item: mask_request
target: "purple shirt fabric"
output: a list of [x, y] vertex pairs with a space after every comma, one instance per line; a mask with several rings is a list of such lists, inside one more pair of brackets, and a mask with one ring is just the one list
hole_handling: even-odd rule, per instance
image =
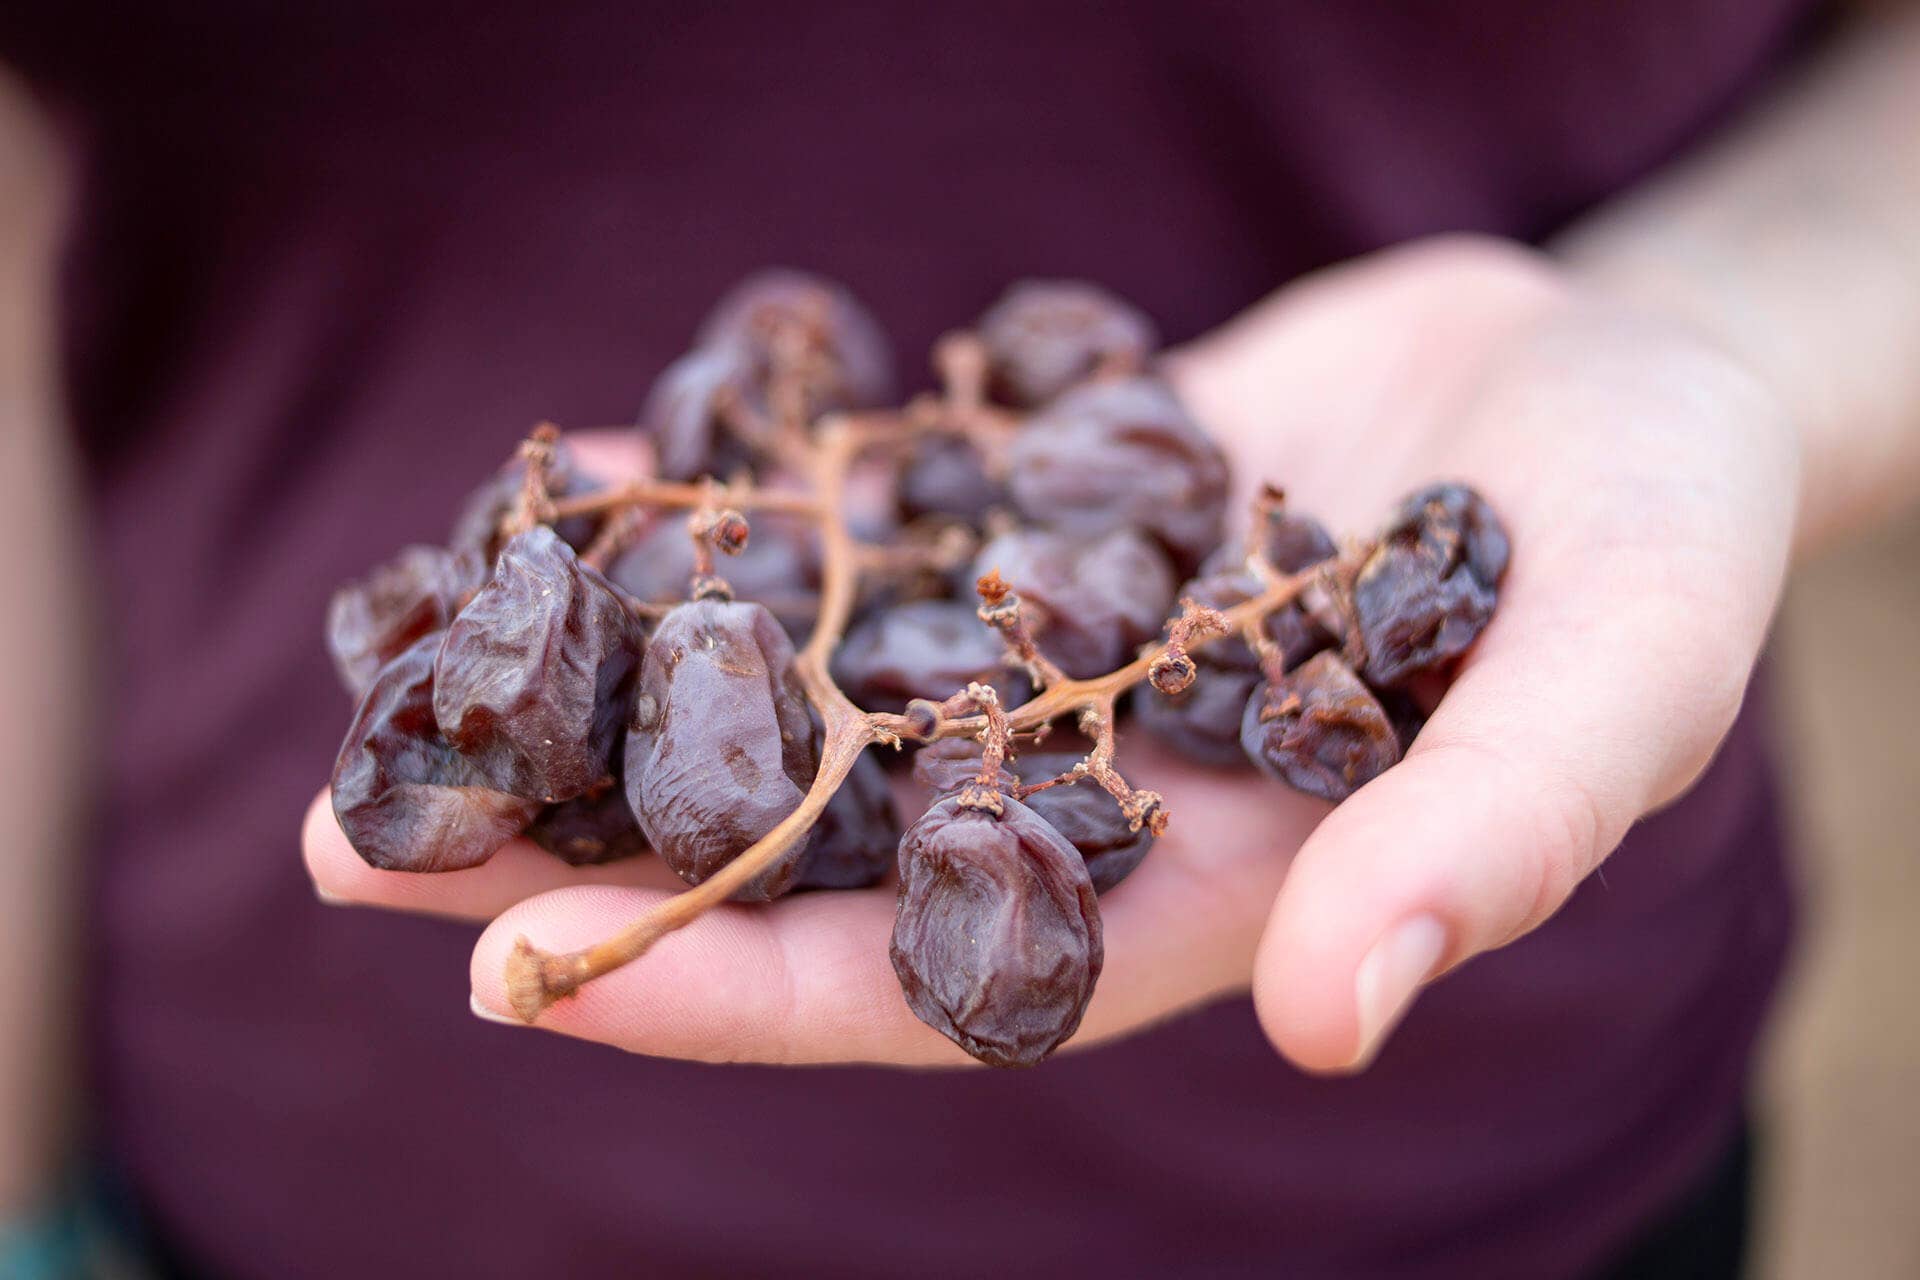
[[1645, 823], [1548, 926], [1433, 988], [1364, 1078], [1309, 1080], [1273, 1054], [1241, 999], [1025, 1074], [734, 1068], [668, 1063], [475, 1023], [462, 1005], [470, 928], [315, 904], [296, 850], [301, 810], [326, 776], [348, 713], [318, 638], [327, 593], [407, 541], [441, 538], [460, 498], [533, 421], [623, 422], [720, 289], [756, 266], [793, 263], [847, 280], [911, 354], [1021, 274], [1089, 276], [1139, 301], [1175, 340], [1200, 333], [1300, 271], [1415, 235], [1457, 228], [1538, 237], [1722, 124], [1791, 50], [1808, 6], [1798, 0], [1592, 0], [1586, 3], [854, 6], [225, 4], [127, 7], [15, 2], [0, 17], [0, 54], [37, 78], [77, 128], [87, 175], [71, 275], [68, 362], [110, 612], [108, 723], [102, 723], [88, 1015], [102, 1136], [167, 1234], [212, 1274], [240, 1277], [1207, 1275], [1551, 1278], [1593, 1267], [1678, 1193], [1731, 1133], [1789, 930], [1789, 897], [1759, 710], [1751, 707], [1694, 794]]

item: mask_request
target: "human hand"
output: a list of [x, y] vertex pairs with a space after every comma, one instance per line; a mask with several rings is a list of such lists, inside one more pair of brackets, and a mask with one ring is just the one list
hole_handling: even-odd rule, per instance
[[[1686, 331], [1597, 301], [1527, 250], [1451, 239], [1390, 251], [1300, 282], [1171, 361], [1172, 375], [1232, 456], [1243, 485], [1271, 479], [1336, 530], [1368, 531], [1402, 493], [1434, 479], [1463, 479], [1481, 490], [1506, 522], [1515, 549], [1499, 612], [1405, 761], [1334, 810], [1249, 778], [1190, 767], [1139, 733], [1122, 741], [1125, 768], [1164, 795], [1175, 822], [1139, 871], [1102, 900], [1107, 966], [1072, 1049], [1113, 1037], [1249, 984], [1275, 1046], [1309, 1069], [1349, 1069], [1368, 1060], [1421, 981], [1540, 924], [1642, 813], [1685, 790], [1732, 721], [1780, 586], [1793, 520], [1798, 448], [1789, 423], [1758, 379]], [[718, 1061], [952, 1063], [967, 1059], [906, 1009], [887, 956], [894, 894], [886, 887], [720, 909], [543, 1013], [540, 1026], [652, 1054]], [[562, 952], [611, 934], [679, 884], [650, 860], [576, 872], [519, 841], [477, 869], [425, 877], [373, 871], [351, 853], [322, 797], [308, 817], [305, 853], [318, 886], [340, 899], [493, 921], [473, 953], [475, 1010], [504, 1011], [503, 965], [516, 936]]]

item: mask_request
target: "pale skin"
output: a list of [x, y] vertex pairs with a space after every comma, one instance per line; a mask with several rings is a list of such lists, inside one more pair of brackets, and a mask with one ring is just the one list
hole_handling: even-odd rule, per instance
[[[1438, 477], [1478, 486], [1507, 521], [1516, 551], [1499, 612], [1406, 761], [1333, 811], [1265, 784], [1187, 767], [1136, 732], [1122, 739], [1121, 767], [1165, 796], [1174, 823], [1139, 873], [1103, 901], [1108, 965], [1073, 1051], [1249, 988], [1275, 1049], [1310, 1071], [1355, 1071], [1370, 1062], [1422, 984], [1546, 921], [1640, 816], [1686, 792], [1732, 723], [1793, 557], [1909, 500], [1920, 484], [1920, 25], [1910, 10], [1862, 25], [1765, 110], [1671, 175], [1599, 212], [1544, 253], [1492, 240], [1442, 239], [1400, 247], [1301, 280], [1176, 357], [1179, 386], [1230, 450], [1243, 485], [1270, 478], [1338, 530], [1366, 532], [1399, 493]], [[887, 959], [891, 889], [719, 909], [541, 1015], [539, 1027], [654, 1055], [721, 1061], [957, 1064], [965, 1057], [906, 1010]], [[612, 935], [676, 884], [652, 861], [579, 873], [520, 843], [475, 870], [428, 878], [371, 871], [343, 840], [322, 795], [304, 825], [305, 858], [328, 899], [488, 921], [472, 955], [475, 1012], [505, 1018], [502, 968], [517, 936], [559, 952]]]

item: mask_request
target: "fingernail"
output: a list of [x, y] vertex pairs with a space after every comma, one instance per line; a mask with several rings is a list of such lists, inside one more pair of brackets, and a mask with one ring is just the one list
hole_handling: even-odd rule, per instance
[[1360, 1035], [1353, 1067], [1357, 1071], [1370, 1063], [1386, 1037], [1408, 1009], [1420, 985], [1432, 975], [1441, 958], [1446, 944], [1446, 930], [1439, 920], [1429, 915], [1419, 915], [1397, 924], [1376, 943], [1359, 964], [1355, 979], [1357, 1011]]
[[315, 896], [323, 905], [341, 907], [353, 905], [352, 900], [336, 894], [316, 883], [313, 887]]
[[518, 1018], [498, 1012], [483, 1004], [477, 995], [470, 993], [470, 1010], [475, 1017], [488, 1022], [518, 1027], [527, 1025]]

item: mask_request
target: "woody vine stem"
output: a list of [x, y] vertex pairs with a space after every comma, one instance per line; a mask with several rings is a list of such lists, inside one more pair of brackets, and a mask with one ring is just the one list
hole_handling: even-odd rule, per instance
[[[558, 432], [543, 425], [523, 447], [529, 484], [508, 520], [521, 525], [587, 515], [609, 516], [603, 536], [582, 557], [603, 564], [633, 531], [639, 509], [686, 510], [698, 550], [694, 594], [728, 591], [724, 580], [712, 575], [712, 547], [735, 554], [746, 544], [745, 511], [775, 512], [805, 518], [816, 526], [822, 545], [822, 585], [816, 626], [795, 659], [794, 673], [825, 730], [817, 772], [799, 807], [714, 875], [645, 911], [619, 932], [582, 950], [551, 954], [520, 936], [506, 961], [506, 989], [513, 1012], [527, 1022], [584, 984], [641, 958], [658, 940], [698, 919], [795, 849], [807, 836], [867, 746], [978, 737], [995, 763], [1018, 735], [1033, 735], [1069, 715], [1094, 747], [1072, 771], [1016, 790], [1018, 796], [1087, 777], [1111, 793], [1134, 828], [1164, 829], [1169, 814], [1157, 793], [1131, 788], [1115, 765], [1115, 700], [1142, 681], [1174, 694], [1195, 678], [1191, 653], [1226, 636], [1246, 634], [1315, 583], [1333, 587], [1370, 549], [1356, 543], [1337, 558], [1282, 576], [1254, 552], [1248, 561], [1265, 585], [1258, 595], [1222, 612], [1184, 600], [1163, 641], [1114, 671], [1089, 679], [1069, 679], [1037, 649], [1017, 597], [995, 572], [980, 580], [981, 616], [1005, 641], [1008, 661], [1032, 675], [1036, 693], [1018, 706], [1000, 709], [991, 689], [975, 685], [942, 703], [916, 701], [902, 714], [867, 713], [855, 705], [831, 678], [830, 661], [850, 619], [862, 574], [885, 563], [849, 532], [842, 510], [849, 471], [862, 454], [933, 432], [965, 434], [992, 453], [1011, 427], [1004, 414], [983, 404], [978, 382], [984, 363], [970, 335], [944, 339], [937, 355], [946, 389], [897, 411], [823, 417], [808, 434], [804, 423], [773, 424], [788, 440], [802, 439], [808, 492], [766, 491], [748, 484], [639, 482], [556, 501], [546, 493], [545, 470]], [[1277, 504], [1280, 495], [1268, 489], [1256, 505], [1257, 514]]]

